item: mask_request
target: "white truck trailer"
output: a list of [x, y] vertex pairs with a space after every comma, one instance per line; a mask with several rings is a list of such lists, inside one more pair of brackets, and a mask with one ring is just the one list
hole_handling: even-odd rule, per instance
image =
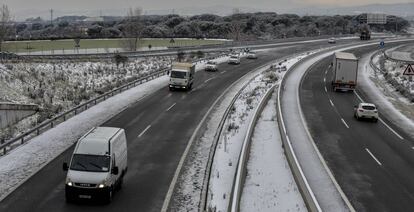
[[195, 65], [191, 63], [181, 63], [175, 62], [172, 64], [172, 68], [170, 72], [169, 88], [170, 90], [179, 89], [184, 89], [191, 90], [194, 82], [195, 70]]
[[354, 90], [357, 84], [358, 66], [358, 59], [355, 55], [351, 53], [341, 52], [335, 52], [332, 65], [333, 74], [332, 85], [332, 89], [335, 91], [339, 90], [352, 91]]

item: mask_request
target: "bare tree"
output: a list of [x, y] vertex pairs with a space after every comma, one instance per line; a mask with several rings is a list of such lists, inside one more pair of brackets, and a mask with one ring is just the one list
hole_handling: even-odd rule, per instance
[[1, 8], [0, 9], [0, 51], [2, 51], [2, 45], [8, 34], [11, 26], [11, 19], [10, 12], [8, 8], [8, 6], [3, 4]]
[[124, 38], [125, 46], [129, 51], [136, 51], [138, 47], [138, 42], [141, 38], [143, 29], [142, 20], [142, 8], [138, 7], [136, 8], [130, 8], [128, 11], [127, 16], [125, 20], [125, 23], [123, 33]]
[[231, 19], [232, 19], [230, 23], [228, 31], [229, 33], [229, 37], [235, 41], [239, 41], [241, 38], [241, 30], [242, 32], [241, 22], [242, 21], [238, 20], [238, 16], [240, 13], [240, 9], [238, 8], [233, 8], [233, 13]]

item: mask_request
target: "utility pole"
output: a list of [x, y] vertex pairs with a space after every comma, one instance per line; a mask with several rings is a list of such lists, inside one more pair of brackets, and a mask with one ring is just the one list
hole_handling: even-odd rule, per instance
[[53, 9], [50, 9], [50, 22], [53, 27]]

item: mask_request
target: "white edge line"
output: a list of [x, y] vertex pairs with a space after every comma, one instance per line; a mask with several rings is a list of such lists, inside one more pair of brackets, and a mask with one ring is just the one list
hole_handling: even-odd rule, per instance
[[175, 102], [173, 105], [172, 105], [167, 109], [165, 110], [168, 111], [173, 108], [176, 104]]
[[326, 85], [324, 89], [325, 89], [325, 92], [327, 92], [327, 90]]
[[342, 123], [349, 129], [349, 127], [343, 118], [341, 118]]
[[[392, 132], [399, 138], [402, 140], [404, 140], [404, 138], [400, 135], [392, 128], [385, 122], [384, 123], [383, 119], [379, 118], [380, 122], [383, 124]], [[354, 92], [358, 99], [362, 102], [364, 102], [364, 101], [355, 90]]]
[[143, 134], [144, 136], [144, 134], [151, 126], [152, 125], [148, 125], [138, 136], [138, 138], [142, 136]]
[[365, 148], [365, 149], [376, 162], [381, 166], [382, 166], [382, 163], [372, 154], [368, 148]]
[[164, 200], [161, 210], [161, 212], [166, 212], [170, 203], [173, 192], [173, 191], [178, 180], [179, 175], [184, 164], [186, 158], [188, 154], [198, 132], [213, 109], [222, 98], [230, 89], [244, 78], [243, 76], [226, 88], [223, 92], [213, 103], [203, 117], [194, 131], [187, 145], [185, 150], [180, 159], [180, 160], [170, 184], [169, 188], [165, 197]]
[[204, 83], [206, 83], [211, 80], [215, 78], [216, 77], [211, 77], [213, 78], [210, 78], [204, 81]]
[[332, 106], [333, 108], [334, 106], [334, 104], [331, 99], [329, 99], [330, 103]]

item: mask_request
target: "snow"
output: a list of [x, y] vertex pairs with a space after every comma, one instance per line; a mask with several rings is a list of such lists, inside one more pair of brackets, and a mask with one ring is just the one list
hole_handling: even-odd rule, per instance
[[[369, 64], [369, 61], [372, 54], [368, 54], [360, 59], [360, 63], [362, 64], [359, 68], [359, 74], [360, 78], [359, 85], [364, 91], [368, 93], [373, 102], [375, 102], [380, 109], [381, 109], [380, 114], [384, 115], [397, 126], [401, 128], [409, 135], [414, 139], [414, 103], [409, 101], [400, 94], [396, 92], [394, 87], [388, 83], [384, 78], [382, 74], [376, 73]], [[394, 70], [390, 67], [385, 67], [389, 70]], [[377, 58], [374, 63], [378, 62]]]
[[244, 188], [241, 199], [240, 211], [245, 212], [258, 211], [262, 212], [285, 211], [307, 211], [306, 206], [298, 189], [295, 181], [284, 153], [277, 122], [276, 107], [277, 92], [275, 92], [269, 101], [257, 123], [252, 139], [251, 150], [247, 167], [247, 175]]
[[31, 140], [27, 144], [22, 145], [6, 155], [0, 158], [0, 199], [3, 199], [7, 194], [15, 189], [19, 185], [68, 148], [72, 145], [85, 133], [94, 126], [100, 125], [132, 104], [159, 89], [163, 88], [168, 82], [168, 76], [163, 76], [128, 90], [118, 95], [112, 97], [58, 125], [54, 128], [47, 131]]
[[[72, 145], [84, 134], [93, 127], [98, 126], [102, 124], [128, 107], [138, 101], [160, 89], [166, 87], [169, 80], [169, 76], [162, 76], [130, 89], [112, 97], [90, 108], [36, 137], [32, 139], [25, 144], [18, 147], [9, 152], [0, 158], [0, 201], [4, 198], [11, 192], [42, 168]], [[214, 60], [220, 62], [226, 61], [226, 57], [221, 57]], [[200, 62], [197, 66], [197, 71], [200, 71], [204, 63]]]
[[[246, 83], [260, 73], [269, 68], [269, 64], [268, 66], [248, 73], [232, 86], [220, 100], [213, 110], [203, 127], [205, 130], [199, 135], [199, 139], [196, 140], [191, 149], [183, 169], [176, 186], [170, 205], [170, 211], [198, 211], [198, 209], [201, 199], [203, 183], [206, 180], [204, 174], [206, 171], [207, 163], [209, 159], [209, 154], [213, 144], [219, 124], [227, 108], [236, 94], [241, 90]], [[306, 55], [301, 55], [300, 57], [294, 56], [280, 65], [289, 67]], [[285, 72], [278, 69], [279, 79]], [[228, 166], [228, 161], [223, 161], [224, 168]], [[237, 161], [232, 163], [233, 168], [235, 168]], [[250, 86], [250, 90], [254, 89], [254, 86]], [[231, 189], [231, 186], [226, 186], [227, 189]], [[234, 151], [237, 155], [241, 152]], [[245, 106], [245, 103], [241, 102], [240, 104]], [[232, 158], [238, 158], [235, 154]], [[229, 176], [227, 176], [226, 180], [230, 180]], [[272, 66], [277, 66], [275, 62]], [[219, 190], [221, 190], [220, 186], [217, 186]], [[220, 191], [221, 196], [224, 191]], [[220, 197], [216, 191], [218, 199]]]

